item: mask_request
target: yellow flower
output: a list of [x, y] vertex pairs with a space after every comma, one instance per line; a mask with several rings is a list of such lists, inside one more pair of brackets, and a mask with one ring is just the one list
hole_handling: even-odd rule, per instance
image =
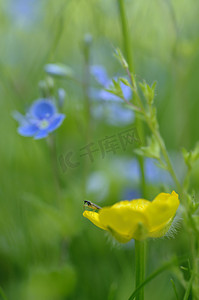
[[141, 199], [137, 199], [129, 201], [127, 200], [119, 202], [109, 207], [104, 207], [97, 212], [93, 211], [85, 210], [83, 216], [87, 218], [94, 224], [98, 227], [102, 229], [110, 232], [119, 242], [126, 243], [132, 239], [141, 240], [145, 239], [149, 237], [155, 238], [164, 236], [169, 229], [178, 207], [180, 202], [179, 201], [178, 195], [174, 190], [171, 194], [167, 193], [161, 193], [151, 202], [147, 200]]

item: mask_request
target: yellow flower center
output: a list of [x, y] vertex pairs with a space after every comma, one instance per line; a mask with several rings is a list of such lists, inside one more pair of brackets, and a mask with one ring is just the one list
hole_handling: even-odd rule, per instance
[[45, 129], [49, 126], [49, 122], [46, 120], [42, 120], [39, 124], [39, 128], [41, 129]]

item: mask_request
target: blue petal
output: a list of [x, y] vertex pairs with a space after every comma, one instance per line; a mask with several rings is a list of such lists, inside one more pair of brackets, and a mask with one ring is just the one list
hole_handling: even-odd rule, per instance
[[47, 129], [48, 132], [51, 132], [57, 129], [62, 123], [65, 117], [65, 115], [63, 114], [58, 114], [52, 121]]
[[20, 135], [28, 137], [31, 136], [36, 135], [34, 134], [38, 131], [38, 127], [36, 125], [32, 124], [26, 124], [25, 126], [21, 126], [18, 128], [18, 132]]
[[13, 118], [21, 125], [19, 126], [23, 126], [28, 124], [27, 118], [17, 111], [14, 111], [12, 114]]
[[56, 107], [52, 101], [51, 100], [43, 99], [39, 99], [34, 102], [30, 108], [29, 113], [29, 114], [38, 119], [48, 119], [52, 117], [56, 112]]
[[106, 86], [109, 79], [108, 78], [106, 70], [103, 66], [98, 65], [94, 65], [90, 67], [90, 71], [93, 76], [95, 77], [96, 81], [102, 85], [102, 86]]
[[151, 158], [146, 158], [145, 161], [145, 172], [147, 181], [151, 183], [162, 183], [160, 182], [168, 183], [172, 184], [172, 181], [170, 176], [166, 170], [162, 169], [159, 168], [156, 164], [156, 160]]
[[114, 125], [125, 125], [130, 124], [133, 122], [134, 118], [134, 112], [131, 110], [127, 108], [125, 108], [121, 105], [115, 103], [111, 103], [111, 104], [109, 107], [109, 117], [107, 121], [111, 124]]
[[126, 167], [125, 165], [126, 173], [127, 178], [136, 182], [137, 180], [139, 183], [140, 177], [141, 176], [139, 164], [137, 159], [134, 159], [126, 161]]
[[46, 129], [42, 130], [39, 130], [35, 136], [34, 134], [34, 139], [37, 139], [35, 140], [40, 139], [47, 137], [48, 135], [48, 130]]
[[100, 101], [98, 100], [108, 101], [112, 101], [116, 102], [114, 101], [122, 102], [122, 100], [117, 96], [103, 89], [90, 88], [89, 93], [90, 98], [93, 100], [97, 100]]
[[125, 188], [122, 192], [121, 200], [122, 199], [128, 200], [135, 199], [140, 199], [142, 195], [141, 196], [141, 191], [138, 189], [129, 188]]
[[48, 64], [45, 66], [45, 70], [48, 74], [60, 77], [73, 77], [73, 72], [71, 68], [63, 64]]
[[100, 94], [101, 90], [94, 88], [90, 87], [89, 92], [89, 97], [93, 100], [100, 100]]
[[120, 86], [122, 90], [124, 96], [126, 100], [130, 100], [132, 97], [132, 91], [130, 87], [126, 85], [122, 82], [120, 82]]
[[101, 100], [110, 101], [115, 101], [122, 102], [121, 98], [120, 98], [117, 96], [105, 90], [101, 90], [98, 95]]

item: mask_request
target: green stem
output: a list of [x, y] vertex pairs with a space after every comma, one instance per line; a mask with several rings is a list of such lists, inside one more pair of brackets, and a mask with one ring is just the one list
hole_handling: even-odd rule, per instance
[[[142, 103], [137, 90], [136, 85], [134, 88], [134, 92], [136, 97], [137, 104], [136, 102], [136, 108], [137, 110], [140, 109], [140, 113], [142, 113], [147, 124], [151, 131], [154, 135], [156, 138], [158, 142], [164, 158], [167, 165], [167, 168], [173, 179], [179, 192], [183, 195], [183, 189], [176, 175], [169, 157], [165, 144], [162, 138], [158, 129], [159, 128], [154, 127], [150, 117], [148, 115], [145, 111], [145, 109]], [[134, 110], [134, 105], [131, 104], [133, 103], [128, 102], [128, 103]], [[135, 85], [135, 83], [132, 84]]]
[[133, 62], [131, 46], [131, 42], [129, 34], [127, 19], [125, 11], [124, 2], [124, 0], [118, 0], [118, 3], [120, 16], [122, 31], [123, 39], [123, 43], [125, 54], [129, 67], [130, 71], [133, 72]]
[[[133, 63], [133, 59], [131, 43], [131, 38], [130, 38], [128, 25], [125, 8], [124, 1], [125, 0], [118, 0], [118, 4], [120, 16], [121, 25], [123, 38], [123, 46], [128, 65], [128, 66], [127, 70], [126, 70], [132, 80], [131, 73], [135, 71], [134, 70]], [[146, 184], [144, 168], [144, 158], [142, 157], [138, 157], [138, 161], [140, 169], [141, 177], [141, 188], [143, 196], [143, 198], [146, 198]], [[139, 135], [142, 142], [144, 142], [144, 131], [142, 121], [136, 116], [135, 124], [138, 131], [138, 135]]]
[[84, 83], [83, 85], [84, 93], [85, 105], [87, 117], [88, 125], [88, 134], [90, 134], [90, 130], [91, 114], [90, 112], [91, 108], [91, 100], [89, 94], [89, 88], [90, 82], [89, 84], [90, 76], [90, 69], [89, 71], [90, 63], [90, 50], [92, 39], [92, 37], [88, 34], [86, 34], [84, 40], [83, 45], [84, 63], [84, 72], [83, 77], [84, 75], [83, 82]]
[[[145, 242], [143, 241], [139, 241], [135, 240], [135, 260], [136, 278], [136, 288], [137, 288], [144, 282], [145, 278]], [[144, 300], [144, 288], [140, 288], [139, 292], [136, 298], [136, 300]]]
[[[91, 105], [91, 101], [89, 92], [90, 84], [90, 65], [91, 55], [90, 51], [91, 49], [92, 37], [88, 34], [86, 34], [84, 38], [83, 45], [84, 64], [84, 68], [83, 77], [84, 75], [83, 82], [84, 101], [86, 113], [86, 120], [85, 137], [86, 143], [89, 144], [92, 134], [92, 124]], [[83, 169], [83, 177], [82, 184], [83, 184], [82, 188], [83, 192], [83, 196], [85, 197], [86, 191], [86, 183], [88, 172], [89, 171], [87, 162], [85, 161]]]
[[179, 180], [178, 180], [174, 170], [168, 154], [167, 151], [165, 144], [158, 130], [154, 128], [151, 124], [150, 120], [148, 118], [147, 122], [149, 127], [156, 138], [160, 146], [160, 148], [164, 157], [165, 161], [167, 165], [168, 170], [172, 177], [175, 183], [178, 190], [182, 195], [183, 193], [182, 188], [180, 183]]
[[51, 134], [46, 140], [47, 141], [47, 145], [49, 149], [50, 154], [50, 158], [52, 167], [52, 173], [57, 194], [56, 200], [57, 202], [58, 208], [61, 204], [60, 200], [61, 194], [61, 188], [62, 184], [61, 179], [59, 173], [59, 171], [57, 161], [57, 155], [55, 139], [55, 135]]

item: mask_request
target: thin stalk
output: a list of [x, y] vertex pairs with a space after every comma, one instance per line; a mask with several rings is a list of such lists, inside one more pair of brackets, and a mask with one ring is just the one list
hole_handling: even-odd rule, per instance
[[60, 202], [61, 186], [61, 180], [59, 175], [59, 171], [57, 161], [57, 155], [56, 151], [55, 136], [52, 134], [46, 139], [48, 148], [49, 148], [50, 156], [51, 163], [53, 176], [56, 189], [57, 193], [57, 198], [56, 196], [57, 201], [57, 205], [60, 206]]
[[84, 49], [84, 74], [83, 83], [84, 81], [83, 87], [85, 103], [86, 110], [87, 116], [88, 126], [87, 131], [88, 129], [88, 135], [90, 135], [90, 131], [91, 113], [91, 101], [89, 93], [90, 77], [90, 73], [89, 69], [90, 65], [90, 52], [91, 40], [91, 36], [89, 41], [86, 40], [90, 38], [85, 37], [83, 51]]
[[[92, 126], [91, 121], [92, 123], [91, 106], [91, 102], [89, 90], [90, 86], [90, 62], [91, 58], [90, 51], [92, 41], [92, 37], [88, 34], [86, 34], [84, 38], [83, 45], [84, 64], [83, 77], [84, 75], [83, 82], [83, 86], [84, 98], [84, 102], [86, 113], [86, 126], [85, 139], [87, 144], [89, 143], [92, 135]], [[85, 195], [86, 191], [86, 180], [88, 172], [88, 165], [86, 161], [85, 160], [83, 171], [83, 181], [82, 179], [83, 187], [83, 195]]]
[[158, 130], [154, 128], [151, 124], [150, 120], [148, 118], [147, 121], [149, 127], [156, 138], [158, 142], [163, 155], [166, 163], [167, 165], [168, 170], [172, 177], [175, 183], [178, 190], [182, 195], [183, 193], [182, 188], [180, 183], [179, 180], [178, 180], [174, 170], [168, 154], [167, 151], [165, 144]]
[[[118, 4], [120, 17], [121, 26], [123, 38], [123, 46], [128, 65], [128, 69], [127, 72], [132, 80], [131, 73], [134, 72], [133, 61], [132, 49], [131, 44], [131, 40], [129, 32], [128, 23], [125, 9], [124, 0], [118, 0]], [[144, 158], [142, 157], [137, 157], [140, 169], [141, 177], [141, 188], [143, 196], [143, 198], [146, 198], [146, 184], [144, 166]], [[144, 129], [141, 120], [136, 116], [135, 122], [138, 133], [140, 137], [141, 141], [144, 141]]]
[[146, 113], [144, 107], [138, 94], [137, 88], [135, 86], [134, 91], [135, 95], [136, 93], [136, 99], [137, 101], [136, 106], [126, 100], [124, 101], [127, 103], [133, 108], [131, 109], [138, 111], [143, 114], [145, 120], [152, 133], [153, 133], [156, 138], [158, 142], [163, 155], [166, 163], [167, 165], [168, 170], [172, 177], [174, 181], [179, 192], [183, 195], [183, 189], [176, 175], [171, 162], [164, 142], [162, 138], [158, 129], [153, 126], [150, 119]]
[[126, 56], [130, 71], [133, 72], [133, 61], [131, 45], [131, 40], [129, 34], [128, 24], [125, 10], [124, 1], [125, 0], [118, 0], [119, 11], [120, 15], [120, 19], [122, 31], [123, 39], [123, 45], [125, 53], [125, 57]]
[[[144, 282], [145, 278], [145, 242], [143, 241], [136, 241], [135, 239], [135, 259], [136, 277], [136, 288], [137, 288]], [[136, 297], [136, 300], [144, 300], [144, 286], [142, 289], [141, 287]]]

